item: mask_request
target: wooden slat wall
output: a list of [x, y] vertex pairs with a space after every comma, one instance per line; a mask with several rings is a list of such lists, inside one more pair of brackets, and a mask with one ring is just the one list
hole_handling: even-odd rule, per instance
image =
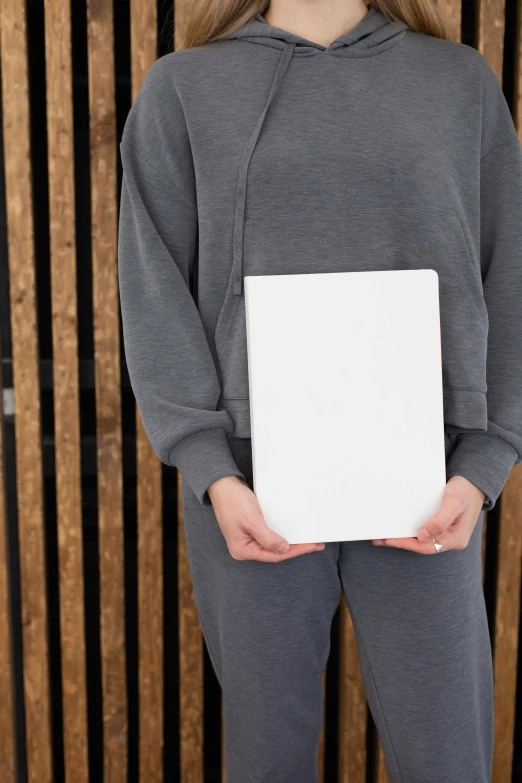
[[375, 783], [389, 783], [390, 778], [389, 777], [383, 752], [381, 743], [379, 741], [376, 746], [375, 763]]
[[[8, 576], [8, 550], [5, 469], [4, 441], [3, 436], [3, 405], [0, 404], [0, 630], [0, 692], [1, 696], [0, 705], [0, 769], [3, 783], [15, 783], [16, 778], [15, 757], [14, 708], [12, 669], [11, 633], [11, 621], [9, 601], [10, 595]], [[0, 350], [0, 400], [3, 395], [3, 382]]]
[[[522, 554], [522, 466], [516, 466], [511, 473], [500, 500], [500, 513], [498, 537], [498, 566], [495, 603], [495, 622], [493, 632], [495, 699], [495, 745], [493, 765], [493, 783], [500, 783], [511, 779], [515, 748], [514, 741], [517, 676], [520, 636], [519, 624], [522, 574], [521, 562]], [[481, 0], [478, 22], [478, 48], [486, 58], [502, 85], [505, 23], [505, 6], [503, 0]], [[516, 69], [513, 114], [519, 135], [522, 141], [522, 120], [521, 67], [520, 48], [522, 39], [520, 27], [516, 32], [517, 42]], [[519, 12], [518, 21], [522, 25], [522, 18]]]
[[340, 629], [339, 722], [339, 770], [338, 783], [365, 783], [366, 773], [366, 741], [367, 707], [353, 625], [344, 597], [341, 602]]
[[178, 603], [179, 625], [179, 703], [180, 725], [180, 783], [188, 783], [203, 780], [204, 759], [203, 712], [204, 707], [203, 696], [204, 677], [203, 666], [203, 639], [194, 598], [186, 551], [182, 502], [182, 477], [178, 472]]
[[[96, 416], [103, 720], [103, 762], [105, 783], [126, 783], [129, 772], [143, 782], [160, 783], [164, 778], [164, 691], [162, 499], [162, 469], [150, 446], [136, 408], [138, 605], [139, 771], [128, 770], [128, 718], [125, 637], [123, 492], [119, 320], [117, 280], [117, 139], [114, 56], [113, 0], [87, 0], [93, 307], [96, 390]], [[21, 582], [26, 755], [29, 783], [54, 780], [47, 633], [46, 577], [36, 287], [31, 176], [28, 54], [25, 3], [18, 0], [0, 0], [0, 16], [4, 148], [15, 404], [17, 499]], [[82, 532], [78, 359], [78, 338], [72, 96], [71, 7], [69, 0], [44, 0], [49, 189], [49, 217], [53, 368], [64, 768], [66, 782], [86, 783], [89, 779]], [[494, 603], [495, 749], [493, 783], [510, 781], [516, 750], [514, 746], [522, 564], [522, 466], [514, 468], [499, 503], [498, 527], [491, 533], [498, 550]], [[205, 739], [203, 728], [204, 707], [203, 640], [194, 598], [184, 538], [181, 478], [178, 474], [178, 503], [179, 773], [180, 783], [203, 783]], [[339, 676], [338, 782], [347, 783], [390, 783], [379, 738], [371, 745], [367, 736], [368, 713], [354, 631], [345, 599], [340, 604], [340, 657]], [[10, 621], [3, 451], [3, 425], [0, 421], [0, 778], [7, 783], [16, 781]], [[131, 97], [135, 97], [146, 72], [157, 56], [158, 0], [127, 0], [130, 13], [130, 45]], [[476, 0], [476, 44], [502, 83], [506, 7], [504, 0]], [[522, 12], [518, 17], [513, 113], [522, 141]], [[319, 781], [326, 780], [327, 715], [319, 743]], [[172, 0], [175, 19], [174, 40], [179, 43], [185, 12], [185, 0]], [[462, 18], [460, 2], [441, 0], [440, 5], [460, 30]], [[487, 514], [484, 522], [483, 555], [486, 562]], [[371, 782], [366, 773], [368, 754], [373, 772]], [[223, 754], [221, 779], [226, 780]]]
[[71, 41], [71, 24], [69, 6], [61, 0], [45, 0], [45, 39], [48, 141], [50, 245], [52, 308], [55, 445], [60, 601], [61, 660], [62, 678], [65, 776], [67, 781], [86, 783], [89, 779], [87, 728], [87, 707], [83, 570], [81, 475], [80, 452], [80, 415], [78, 361], [75, 211]]
[[497, 577], [496, 606], [494, 632], [495, 729], [495, 747], [493, 769], [493, 783], [502, 783], [511, 779], [514, 748], [515, 708], [519, 637], [522, 539], [521, 525], [522, 505], [522, 466], [515, 466], [502, 493], [499, 535], [499, 567]]
[[104, 750], [104, 783], [127, 783], [127, 709], [125, 636], [122, 459], [120, 380], [119, 297], [117, 275], [117, 207], [116, 156], [117, 150], [114, 69], [113, 8], [112, 0], [88, 0], [87, 9], [90, 131], [93, 304], [96, 392], [96, 414], [101, 626]]
[[486, 59], [502, 84], [502, 79], [504, 44], [505, 20], [505, 0], [477, 0], [477, 17], [476, 46]]
[[[498, 566], [495, 608], [495, 622], [493, 632], [495, 697], [495, 745], [493, 767], [493, 783], [502, 783], [511, 778], [514, 748], [515, 707], [518, 658], [521, 579], [522, 533], [521, 517], [522, 513], [522, 472], [518, 466], [512, 472], [500, 499], [500, 515], [498, 535]], [[478, 48], [496, 74], [501, 86], [503, 82], [503, 69], [505, 22], [505, 0], [479, 0], [478, 5], [476, 40]], [[520, 93], [515, 96], [514, 118], [520, 133]]]
[[449, 17], [455, 26], [456, 31], [460, 31], [462, 18], [462, 8], [460, 2], [456, 2], [456, 0], [440, 0], [437, 4], [441, 11]]
[[515, 32], [515, 38], [516, 42], [515, 51], [514, 97], [515, 103], [514, 110], [514, 117], [519, 137], [522, 143], [522, 16], [520, 4], [520, 0], [518, 0], [518, 11], [517, 26]]
[[[139, 754], [140, 770], [139, 779], [153, 783], [160, 783], [163, 779], [163, 739], [164, 733], [163, 708], [163, 596], [158, 577], [163, 570], [161, 465], [151, 447], [136, 406], [137, 452], [137, 513], [138, 535], [138, 613], [139, 661], [139, 735], [140, 739]], [[130, 6], [131, 20], [131, 71], [132, 101], [136, 97], [145, 74], [157, 57], [157, 15], [156, 0], [131, 0]]]
[[[204, 758], [203, 713], [204, 709], [203, 690], [203, 643], [188, 564], [183, 525], [183, 514], [181, 500], [181, 475], [178, 484], [178, 588], [180, 664], [179, 671], [179, 701], [181, 728], [180, 737], [180, 783], [203, 780]], [[174, 0], [174, 47], [178, 49], [187, 0]], [[222, 731], [222, 781], [226, 783], [224, 741], [224, 734]]]
[[44, 511], [41, 436], [35, 260], [33, 222], [33, 200], [30, 157], [27, 29], [24, 4], [17, 0], [1, 0], [1, 55], [5, 176], [13, 366], [16, 419], [16, 440], [17, 504], [20, 553], [24, 683], [27, 763], [29, 783], [52, 783], [52, 757], [48, 646], [48, 616], [46, 592], [46, 569], [44, 539]]

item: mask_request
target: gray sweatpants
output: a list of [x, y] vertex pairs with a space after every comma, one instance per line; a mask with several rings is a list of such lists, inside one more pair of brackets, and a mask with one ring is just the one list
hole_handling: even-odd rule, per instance
[[[227, 783], [317, 783], [317, 752], [324, 712], [322, 679], [330, 649], [331, 621], [344, 591], [354, 626], [369, 707], [377, 727], [392, 783], [491, 783], [493, 737], [493, 689], [491, 651], [482, 585], [481, 550], [482, 511], [467, 549], [426, 556], [399, 549], [373, 546], [370, 541], [327, 543], [324, 551], [307, 554], [276, 564], [233, 560], [211, 507], [203, 508], [184, 482], [182, 499], [188, 558], [201, 625], [215, 672], [223, 691]], [[236, 460], [252, 488], [251, 440], [232, 438], [230, 443]]]

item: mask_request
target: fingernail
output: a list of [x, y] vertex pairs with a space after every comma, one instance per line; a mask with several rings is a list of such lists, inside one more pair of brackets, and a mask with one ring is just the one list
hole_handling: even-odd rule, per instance
[[376, 540], [372, 542], [375, 546], [381, 546], [385, 543], [381, 540]]
[[432, 537], [428, 530], [423, 528], [418, 532], [418, 536], [417, 536], [419, 541], [426, 541]]
[[280, 546], [277, 551], [277, 553], [282, 554], [286, 554], [289, 550], [289, 544], [286, 542], [282, 542]]

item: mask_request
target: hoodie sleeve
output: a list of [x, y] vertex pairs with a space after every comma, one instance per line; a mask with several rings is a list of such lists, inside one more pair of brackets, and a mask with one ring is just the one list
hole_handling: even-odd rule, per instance
[[483, 80], [483, 108], [480, 183], [480, 258], [483, 287], [489, 322], [487, 357], [487, 394], [488, 424], [486, 432], [459, 433], [447, 464], [447, 477], [462, 475], [481, 489], [486, 496], [483, 508], [490, 509], [494, 507], [513, 466], [522, 461], [522, 150], [508, 106], [496, 76], [484, 59]]
[[164, 63], [168, 56], [157, 61], [149, 70], [127, 118], [120, 147], [123, 170], [118, 231], [118, 270], [125, 356], [131, 383], [146, 433], [157, 456], [164, 463], [177, 468], [202, 505], [211, 505], [207, 489], [215, 481], [227, 475], [236, 475], [245, 479], [234, 460], [227, 440], [233, 432], [233, 423], [227, 411], [216, 409], [220, 386], [213, 358], [190, 286], [197, 255], [198, 223], [194, 175], [188, 135], [181, 106]]

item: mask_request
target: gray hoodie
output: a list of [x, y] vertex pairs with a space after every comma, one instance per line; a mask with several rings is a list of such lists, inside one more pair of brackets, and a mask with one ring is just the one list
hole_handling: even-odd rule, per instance
[[147, 436], [161, 462], [177, 467], [202, 504], [210, 504], [207, 488], [223, 475], [243, 475], [232, 456], [229, 439], [251, 437], [243, 277], [247, 275], [432, 268], [439, 274], [445, 430], [453, 446], [447, 462], [447, 478], [458, 473], [486, 492], [485, 508], [493, 507], [514, 464], [522, 460], [522, 150], [506, 100], [493, 71], [475, 48], [417, 33], [371, 7], [353, 30], [325, 46], [268, 24], [260, 14], [224, 39], [162, 56], [150, 68], [128, 116], [120, 145], [123, 168], [119, 230], [119, 277], [125, 353], [131, 381]]

